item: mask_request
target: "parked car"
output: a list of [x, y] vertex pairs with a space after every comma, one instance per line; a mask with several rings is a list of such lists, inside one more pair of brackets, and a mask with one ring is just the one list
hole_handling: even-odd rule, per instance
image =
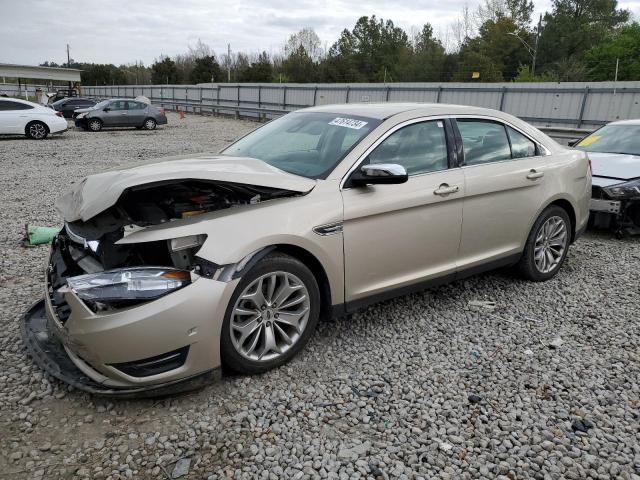
[[141, 129], [153, 130], [158, 125], [162, 125], [167, 124], [167, 118], [163, 109], [138, 101], [127, 99], [109, 99], [98, 103], [93, 107], [86, 111], [81, 112], [76, 116], [75, 125], [85, 130], [89, 130], [95, 132], [99, 131], [104, 127], [134, 127]]
[[52, 104], [52, 107], [57, 111], [62, 112], [65, 118], [75, 118], [74, 112], [79, 109], [87, 109], [94, 106], [97, 102], [94, 100], [88, 98], [76, 97], [68, 97], [57, 101]]
[[157, 395], [192, 387], [220, 374], [221, 366], [246, 374], [260, 373], [288, 362], [308, 341], [321, 315], [342, 315], [378, 301], [495, 268], [514, 265], [525, 278], [534, 281], [549, 280], [559, 272], [572, 242], [582, 233], [588, 220], [591, 180], [587, 154], [563, 147], [533, 127], [503, 112], [472, 107], [390, 103], [314, 107], [285, 115], [238, 140], [218, 155], [201, 155], [89, 176], [56, 201], [66, 226], [53, 241], [43, 300], [27, 311], [22, 325], [23, 339], [36, 361], [52, 375], [86, 391], [108, 395]]
[[0, 135], [24, 135], [32, 139], [44, 139], [50, 134], [62, 133], [68, 129], [67, 121], [63, 118], [62, 113], [36, 103], [14, 98], [0, 98]]
[[592, 133], [578, 142], [576, 148], [587, 152], [592, 163], [593, 177], [592, 199], [590, 207], [592, 214], [591, 223], [597, 228], [605, 228], [613, 230], [619, 236], [640, 233], [640, 119], [612, 122]]

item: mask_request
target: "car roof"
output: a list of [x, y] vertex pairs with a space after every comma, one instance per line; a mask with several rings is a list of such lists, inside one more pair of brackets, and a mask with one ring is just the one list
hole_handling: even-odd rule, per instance
[[621, 120], [612, 122], [607, 125], [640, 125], [640, 119], [629, 119], [627, 120]]
[[471, 106], [436, 103], [424, 103], [413, 102], [409, 103], [360, 103], [328, 105], [307, 108], [297, 111], [302, 112], [323, 112], [344, 115], [350, 115], [374, 118], [383, 120], [395, 115], [411, 111], [415, 111], [416, 115], [453, 115], [457, 114], [462, 115], [494, 115], [498, 112], [495, 110]]

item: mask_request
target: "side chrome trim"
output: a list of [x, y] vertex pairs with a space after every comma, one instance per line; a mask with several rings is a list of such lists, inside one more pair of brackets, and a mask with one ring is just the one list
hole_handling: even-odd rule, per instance
[[334, 223], [313, 227], [313, 232], [321, 236], [326, 236], [343, 233], [343, 222], [334, 222]]

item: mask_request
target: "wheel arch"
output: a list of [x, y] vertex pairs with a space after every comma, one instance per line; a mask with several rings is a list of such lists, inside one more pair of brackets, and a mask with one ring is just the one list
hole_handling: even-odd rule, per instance
[[575, 241], [576, 231], [576, 227], [577, 221], [575, 208], [570, 201], [564, 198], [559, 198], [546, 205], [545, 209], [551, 206], [558, 206], [566, 211], [571, 223], [571, 242]]
[[327, 273], [321, 262], [311, 252], [304, 248], [297, 245], [283, 243], [274, 245], [273, 251], [281, 252], [295, 258], [300, 261], [309, 268], [316, 279], [320, 291], [321, 299], [321, 318], [328, 318], [331, 314], [332, 308], [332, 302], [331, 287]]

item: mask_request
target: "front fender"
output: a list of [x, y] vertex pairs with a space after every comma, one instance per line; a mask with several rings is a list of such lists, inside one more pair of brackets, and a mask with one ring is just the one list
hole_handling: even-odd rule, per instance
[[342, 201], [336, 181], [319, 181], [317, 187], [307, 195], [268, 201], [260, 204], [223, 210], [186, 219], [149, 227], [126, 236], [116, 243], [123, 244], [157, 241], [193, 235], [207, 234], [207, 239], [197, 253], [199, 257], [220, 265], [236, 264], [254, 252], [263, 248], [276, 245], [291, 245], [305, 250], [315, 257], [323, 267], [328, 278], [332, 301], [337, 304], [343, 302], [344, 292], [343, 242], [340, 230], [332, 235], [319, 235], [313, 231], [314, 227], [343, 221]]

